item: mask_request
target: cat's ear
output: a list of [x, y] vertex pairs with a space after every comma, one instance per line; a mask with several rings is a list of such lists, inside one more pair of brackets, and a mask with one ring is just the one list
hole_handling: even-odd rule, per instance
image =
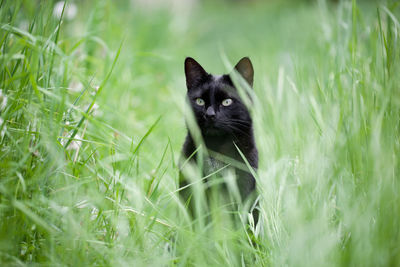
[[236, 64], [235, 69], [245, 80], [249, 85], [251, 88], [253, 85], [254, 70], [250, 60], [248, 57], [244, 57]]
[[197, 61], [190, 57], [185, 58], [185, 72], [187, 89], [190, 90], [195, 87], [201, 84], [208, 76], [208, 74]]

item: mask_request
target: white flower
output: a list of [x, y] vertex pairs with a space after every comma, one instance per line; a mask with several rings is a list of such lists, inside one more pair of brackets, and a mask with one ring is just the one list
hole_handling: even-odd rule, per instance
[[[67, 148], [67, 150], [78, 150], [82, 144], [81, 137], [77, 134], [76, 134], [72, 141], [69, 144]], [[62, 145], [64, 146], [67, 142], [71, 135], [69, 134], [68, 133], [68, 137], [64, 138], [61, 142]]]
[[[99, 116], [101, 116], [103, 114], [101, 110], [99, 109], [99, 105], [96, 103], [95, 102], [91, 109], [89, 113], [94, 117]], [[89, 107], [89, 105], [85, 105], [87, 106], [84, 106], [83, 110], [86, 112]]]
[[3, 126], [4, 121], [0, 116], [0, 129], [2, 128], [1, 132], [0, 133], [0, 140], [2, 140], [5, 134], [6, 129], [6, 125]]
[[0, 89], [0, 111], [4, 109], [5, 109], [5, 108], [7, 104], [7, 96], [4, 94], [3, 93], [2, 89]]
[[18, 25], [19, 29], [20, 29], [24, 31], [28, 31], [29, 29], [29, 22], [27, 20], [23, 20], [19, 23], [19, 27]]
[[101, 116], [102, 114], [101, 110], [99, 109], [99, 105], [96, 103], [95, 103], [92, 108], [91, 113], [92, 111], [92, 116], [96, 117], [97, 116]]
[[81, 82], [77, 81], [72, 81], [69, 85], [68, 90], [69, 90], [73, 92], [81, 92], [83, 89], [84, 88]]
[[51, 202], [50, 205], [50, 207], [54, 209], [54, 211], [58, 212], [61, 215], [66, 215], [68, 213], [69, 209], [69, 207], [60, 205], [59, 204], [55, 202]]
[[[67, 148], [67, 149], [74, 150], [78, 150], [82, 144], [82, 141], [80, 141], [81, 138], [77, 133], [74, 138], [75, 139], [71, 141]], [[75, 140], [76, 139], [78, 140]]]
[[69, 20], [74, 19], [77, 13], [77, 6], [73, 3], [67, 3], [65, 4], [65, 1], [58, 1], [54, 6], [53, 10], [53, 14], [57, 19], [61, 18], [62, 12], [64, 7], [64, 3], [65, 5], [64, 16], [63, 17]]
[[90, 93], [90, 94], [94, 96], [95, 95], [96, 95], [100, 87], [101, 86], [96, 85], [91, 87], [95, 90]]
[[90, 221], [91, 219], [92, 221], [96, 219], [98, 215], [99, 211], [95, 206], [91, 211]]

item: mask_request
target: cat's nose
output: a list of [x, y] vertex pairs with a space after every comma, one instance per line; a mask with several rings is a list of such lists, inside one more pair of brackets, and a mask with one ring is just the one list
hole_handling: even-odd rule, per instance
[[211, 106], [209, 106], [206, 111], [206, 116], [207, 118], [214, 119], [216, 114], [214, 108]]

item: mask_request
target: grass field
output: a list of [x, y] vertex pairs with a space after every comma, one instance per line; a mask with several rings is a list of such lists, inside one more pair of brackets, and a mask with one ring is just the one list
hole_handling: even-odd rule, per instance
[[[0, 7], [0, 266], [37, 265], [106, 266], [400, 266], [400, 52], [399, 37], [400, 1], [377, 1], [201, 1], [192, 7], [185, 5], [160, 8], [145, 7], [133, 1], [70, 1], [64, 10], [60, 4], [56, 12], [53, 1], [2, 0]], [[255, 68], [255, 98], [253, 112], [260, 162], [257, 179], [261, 202], [262, 221], [254, 230], [254, 242], [249, 242], [249, 232], [225, 227], [225, 221], [214, 220], [208, 225], [198, 221], [191, 223], [177, 193], [179, 153], [186, 133], [184, 97], [186, 92], [183, 65], [185, 56], [195, 57], [210, 73], [226, 73], [242, 56], [250, 56]]]

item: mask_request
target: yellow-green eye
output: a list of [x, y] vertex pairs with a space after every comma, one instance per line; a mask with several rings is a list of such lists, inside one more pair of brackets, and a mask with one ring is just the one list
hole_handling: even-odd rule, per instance
[[228, 99], [224, 99], [222, 102], [222, 105], [225, 106], [230, 106], [233, 102], [233, 100], [229, 98]]
[[201, 98], [197, 98], [196, 100], [196, 104], [200, 106], [204, 106], [205, 105], [205, 101]]

